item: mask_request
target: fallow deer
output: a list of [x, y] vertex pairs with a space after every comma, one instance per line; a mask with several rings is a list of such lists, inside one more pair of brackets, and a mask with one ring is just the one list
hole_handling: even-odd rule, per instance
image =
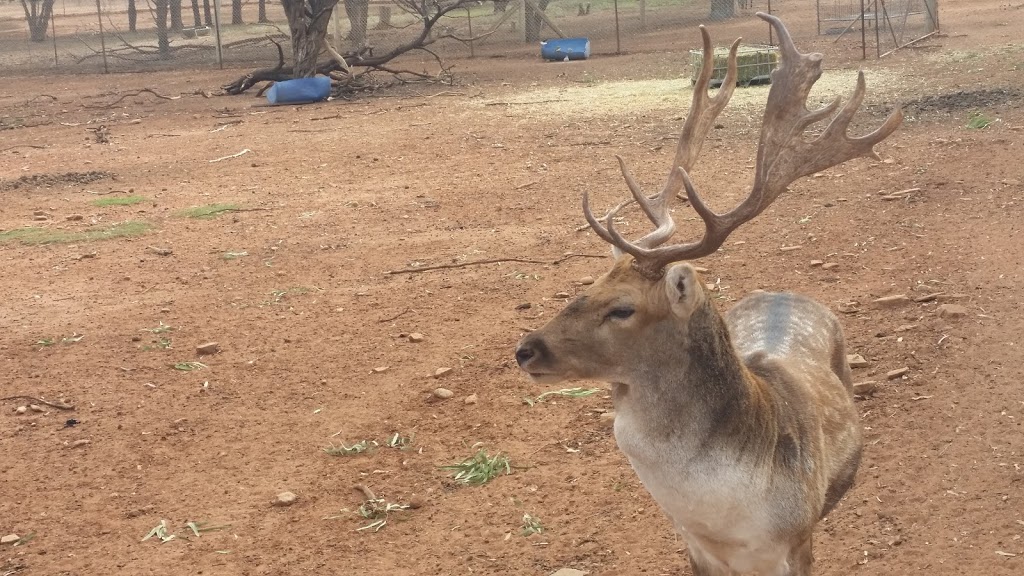
[[[688, 178], [703, 142], [736, 86], [737, 39], [730, 51], [726, 78], [716, 96], [707, 94], [714, 62], [710, 36], [702, 26], [704, 59], [667, 183], [658, 195], [647, 198], [619, 157], [622, 173], [635, 201], [657, 229], [635, 242], [627, 241], [614, 227], [621, 204], [598, 221], [583, 194], [584, 215], [596, 234], [612, 245], [616, 260], [610, 271], [542, 328], [527, 335], [515, 350], [518, 364], [537, 383], [589, 378], [611, 383], [616, 441], [645, 486], [686, 542], [695, 576], [755, 573], [772, 576], [811, 574], [813, 529], [851, 487], [862, 454], [861, 424], [853, 403], [851, 376], [842, 328], [828, 308], [806, 297], [788, 293], [754, 292], [722, 316], [717, 310], [695, 268], [684, 262], [715, 253], [731, 232], [763, 211], [795, 180], [862, 155], [877, 157], [872, 148], [896, 130], [903, 118], [897, 108], [875, 132], [854, 139], [846, 133], [867, 89], [861, 73], [851, 100], [840, 109], [840, 99], [812, 112], [805, 106], [810, 89], [821, 75], [821, 54], [799, 54], [784, 24], [775, 16], [759, 13], [778, 32], [780, 58], [767, 99], [751, 192], [735, 209], [723, 214], [713, 213]], [[705, 233], [698, 241], [662, 246], [675, 232], [669, 204], [684, 187], [692, 207], [704, 221]], [[818, 135], [804, 137], [805, 129], [838, 111]]]

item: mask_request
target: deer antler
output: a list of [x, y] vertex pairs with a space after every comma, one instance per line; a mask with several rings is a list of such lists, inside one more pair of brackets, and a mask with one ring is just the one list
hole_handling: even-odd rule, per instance
[[[863, 73], [859, 74], [854, 93], [821, 134], [808, 142], [801, 138], [807, 127], [832, 115], [840, 107], [841, 97], [821, 108], [811, 111], [805, 107], [809, 91], [821, 75], [822, 54], [803, 54], [798, 52], [788, 31], [778, 17], [759, 12], [757, 16], [770, 23], [780, 38], [780, 62], [774, 73], [763, 119], [752, 190], [745, 200], [726, 214], [717, 214], [708, 207], [694, 187], [688, 173], [699, 154], [702, 141], [733, 90], [737, 42], [733, 44], [729, 59], [729, 72], [716, 98], [708, 98], [706, 92], [712, 66], [710, 39], [703, 27], [704, 61], [700, 77], [694, 88], [693, 103], [685, 124], [668, 182], [662, 193], [649, 202], [619, 158], [627, 184], [637, 202], [658, 228], [632, 244], [614, 229], [613, 218], [623, 204], [608, 213], [602, 226], [592, 214], [586, 193], [583, 201], [585, 217], [600, 238], [612, 244], [617, 253], [624, 252], [634, 256], [634, 265], [644, 276], [654, 279], [660, 278], [666, 265], [678, 261], [698, 258], [716, 252], [731, 232], [763, 211], [795, 180], [859, 156], [868, 155], [877, 158], [873, 147], [894, 132], [902, 120], [902, 111], [897, 108], [878, 129], [862, 137], [849, 137], [846, 130], [863, 100], [866, 89]], [[678, 189], [679, 181], [684, 186], [694, 209], [705, 223], [705, 234], [697, 241], [660, 247], [672, 235], [674, 224], [668, 210], [668, 202]]]
[[633, 253], [618, 245], [608, 230], [614, 230], [611, 220], [626, 205], [636, 201], [648, 218], [656, 225], [656, 229], [633, 244], [646, 248], [656, 247], [668, 240], [676, 229], [669, 211], [671, 201], [684, 185], [684, 179], [678, 169], [690, 170], [699, 156], [703, 142], [717, 118], [727, 105], [735, 89], [737, 73], [736, 59], [740, 38], [732, 44], [729, 55], [726, 76], [717, 94], [713, 97], [708, 96], [708, 89], [714, 70], [714, 53], [709, 32], [702, 24], [700, 28], [703, 42], [703, 61], [701, 70], [693, 88], [692, 103], [677, 144], [676, 154], [666, 183], [660, 193], [650, 198], [646, 197], [621, 157], [616, 155], [623, 176], [634, 198], [615, 207], [603, 218], [605, 225], [600, 225], [590, 209], [588, 194], [584, 194], [583, 203], [584, 213], [591, 226], [600, 237], [612, 244], [616, 258], [623, 252]]

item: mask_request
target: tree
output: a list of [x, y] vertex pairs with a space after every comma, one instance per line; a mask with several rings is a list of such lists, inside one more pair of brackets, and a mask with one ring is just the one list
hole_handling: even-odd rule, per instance
[[136, 0], [128, 0], [127, 10], [127, 14], [129, 29], [132, 32], [136, 32], [137, 28], [137, 13]]
[[343, 0], [347, 16], [350, 23], [350, 32], [348, 38], [351, 45], [357, 49], [365, 45], [368, 23], [369, 0]]
[[170, 43], [168, 33], [168, 20], [170, 0], [155, 0], [156, 11], [155, 20], [157, 29], [158, 45], [158, 51], [161, 59], [166, 59], [170, 57]]
[[231, 23], [235, 25], [242, 24], [244, 23], [242, 13], [243, 6], [242, 5], [242, 0], [232, 0], [232, 19]]
[[24, 10], [30, 33], [30, 40], [36, 42], [41, 42], [46, 40], [47, 36], [47, 29], [50, 23], [53, 5], [55, 0], [20, 0]]
[[[540, 34], [544, 24], [540, 13], [534, 10], [533, 6], [528, 2], [526, 6], [525, 29], [525, 38], [527, 42], [536, 42], [540, 40]], [[551, 0], [539, 0], [535, 3], [541, 12], [545, 11], [550, 1]]]
[[281, 0], [290, 27], [293, 61], [293, 77], [310, 77], [316, 74], [317, 58], [326, 37], [327, 27], [334, 8], [339, 0]]
[[214, 25], [211, 8], [210, 0], [203, 0], [204, 20], [206, 26], [212, 26]]
[[711, 6], [710, 19], [714, 21], [726, 20], [735, 16], [735, 0], [711, 0]]
[[[256, 70], [223, 87], [228, 94], [239, 94], [262, 82], [279, 81], [322, 74], [338, 74], [350, 80], [358, 78], [351, 70], [356, 67], [381, 70], [397, 74], [410, 75], [417, 78], [433, 78], [425, 74], [392, 70], [386, 66], [389, 62], [401, 55], [414, 50], [424, 50], [433, 55], [426, 47], [439, 40], [447, 38], [466, 41], [471, 39], [457, 37], [451, 33], [433, 34], [434, 27], [441, 18], [454, 10], [475, 4], [477, 0], [393, 0], [402, 10], [417, 17], [421, 25], [414, 37], [384, 54], [376, 55], [364, 47], [343, 56], [334, 51], [326, 41], [326, 29], [332, 12], [339, 0], [281, 0], [288, 21], [291, 34], [292, 66], [286, 68], [283, 49], [278, 45], [278, 63], [275, 67]], [[317, 62], [321, 48], [327, 50], [332, 59], [321, 64]]]
[[182, 14], [182, 7], [183, 3], [182, 0], [170, 0], [170, 29], [179, 32], [183, 29]]
[[201, 17], [199, 6], [199, 0], [191, 0], [191, 6], [193, 15], [194, 27], [198, 28], [202, 26], [202, 22]]
[[267, 16], [266, 9], [266, 0], [259, 0], [258, 5], [258, 23], [268, 23], [270, 22]]

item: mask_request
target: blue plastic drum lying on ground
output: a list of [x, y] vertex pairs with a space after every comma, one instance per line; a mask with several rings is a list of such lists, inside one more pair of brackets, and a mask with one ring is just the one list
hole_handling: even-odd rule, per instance
[[591, 53], [590, 42], [588, 38], [580, 37], [575, 38], [570, 38], [554, 39], [541, 42], [541, 55], [543, 59], [555, 61], [576, 60], [583, 60], [588, 59]]
[[267, 91], [266, 96], [270, 104], [291, 104], [316, 102], [324, 100], [330, 96], [331, 84], [330, 78], [326, 76], [318, 76], [309, 78], [302, 78], [277, 82]]

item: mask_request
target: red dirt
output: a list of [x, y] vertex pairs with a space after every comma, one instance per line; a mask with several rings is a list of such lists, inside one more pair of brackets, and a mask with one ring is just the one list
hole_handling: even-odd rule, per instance
[[[205, 99], [191, 91], [228, 81], [233, 73], [203, 72], [19, 81], [0, 98], [1, 114], [31, 126], [2, 132], [0, 231], [32, 226], [67, 231], [137, 219], [155, 227], [142, 237], [43, 246], [1, 243], [0, 397], [23, 394], [73, 402], [76, 410], [14, 413], [23, 400], [4, 400], [0, 414], [0, 534], [35, 535], [24, 546], [0, 546], [0, 574], [548, 574], [565, 565], [598, 574], [690, 574], [682, 543], [640, 485], [598, 415], [611, 406], [606, 394], [527, 405], [522, 400], [545, 392], [518, 373], [511, 352], [525, 329], [538, 327], [565, 304], [554, 293], [584, 291], [576, 280], [606, 271], [611, 259], [577, 258], [553, 265], [508, 262], [394, 276], [388, 270], [505, 257], [554, 261], [567, 252], [606, 256], [608, 248], [589, 232], [577, 232], [583, 189], [606, 207], [624, 196], [612, 155], [623, 154], [648, 187], [663, 178], [680, 112], [663, 106], [592, 115], [528, 105], [497, 105], [536, 89], [578, 89], [584, 71], [598, 81], [679, 77], [680, 54], [657, 53], [541, 67], [523, 59], [459, 61], [475, 85], [408, 89], [351, 102], [267, 109], [250, 97]], [[1022, 388], [1021, 97], [978, 90], [1016, 87], [1024, 49], [1004, 36], [1024, 26], [1024, 10], [999, 1], [943, 2], [944, 35], [865, 68], [906, 81], [896, 90], [869, 84], [869, 106], [860, 126], [880, 123], [887, 105], [946, 95], [907, 107], [912, 118], [879, 149], [883, 162], [861, 159], [799, 182], [762, 216], [735, 234], [723, 251], [700, 262], [722, 287], [722, 308], [757, 287], [805, 292], [840, 311], [852, 351], [870, 361], [855, 379], [880, 381], [875, 395], [859, 402], [868, 441], [857, 485], [816, 533], [817, 574], [1024, 574], [1024, 395]], [[758, 117], [732, 112], [709, 142], [696, 179], [717, 206], [728, 206], [748, 182]], [[440, 467], [474, 454], [478, 445], [510, 455], [515, 471], [481, 487], [458, 487]], [[390, 502], [422, 504], [393, 514], [381, 531], [362, 530], [360, 483]], [[414, 437], [410, 448], [331, 457], [322, 448], [395, 434]], [[225, 202], [249, 209], [201, 221], [180, 216], [182, 208]], [[828, 50], [830, 68], [856, 66], [855, 51], [814, 39], [799, 45]], [[943, 292], [935, 301], [879, 310], [871, 300], [900, 292], [915, 297]], [[92, 108], [145, 85], [185, 97], [170, 102], [142, 94], [110, 108]], [[135, 206], [96, 207], [91, 202], [132, 191], [147, 200]], [[178, 538], [167, 543], [140, 540], [163, 518]], [[937, 310], [953, 294], [968, 311], [964, 318], [941, 318]], [[544, 534], [520, 536], [523, 513], [540, 518]], [[193, 538], [187, 521], [231, 525]], [[965, 127], [972, 111], [997, 120], [985, 130]], [[85, 183], [68, 172], [109, 171], [116, 177]], [[286, 489], [299, 495], [290, 508], [270, 505]], [[196, 345], [218, 341], [221, 353], [198, 358]], [[916, 189], [907, 200], [883, 201], [879, 193]], [[96, 145], [93, 129], [103, 123], [112, 143]], [[207, 368], [181, 372], [172, 364], [199, 360]], [[12, 186], [17, 177], [42, 174], [49, 180]], [[813, 258], [840, 264], [832, 272], [809, 266]], [[439, 384], [455, 392], [451, 400], [432, 398]], [[455, 369], [440, 381], [430, 377], [439, 366]], [[886, 372], [903, 367], [907, 376], [886, 381]], [[712, 28], [721, 43], [735, 30]], [[419, 344], [402, 336], [412, 331], [426, 335]], [[247, 148], [245, 156], [210, 163]], [[146, 332], [163, 322], [174, 331]]]

